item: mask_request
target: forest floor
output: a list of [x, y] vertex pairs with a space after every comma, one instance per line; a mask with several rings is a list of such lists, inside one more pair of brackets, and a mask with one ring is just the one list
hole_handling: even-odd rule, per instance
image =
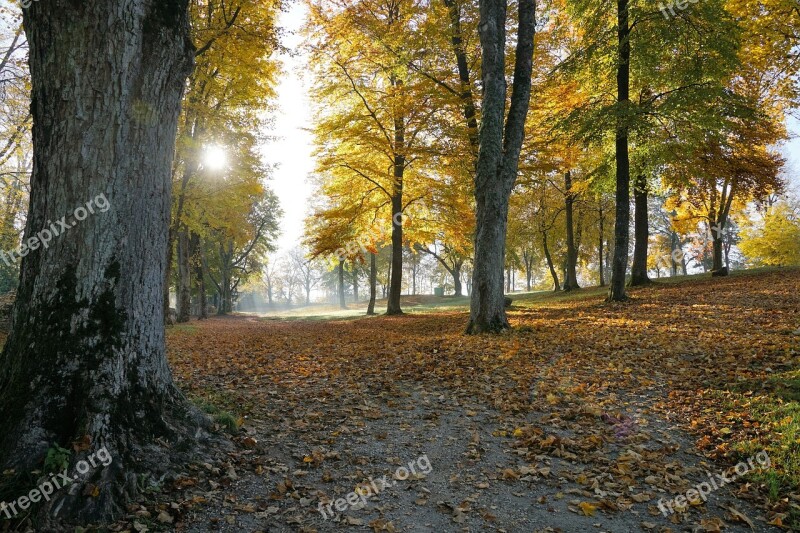
[[[687, 278], [631, 291], [630, 303], [605, 304], [602, 290], [588, 289], [572, 294], [527, 295], [517, 299], [509, 315], [515, 331], [501, 336], [465, 336], [466, 309], [438, 309], [397, 317], [279, 320], [253, 316], [222, 317], [170, 328], [168, 335], [170, 359], [181, 388], [233, 434], [234, 447], [213, 462], [194, 466], [176, 481], [158, 485], [118, 530], [236, 531], [517, 532], [552, 531], [776, 531], [800, 524], [800, 269], [742, 273], [723, 279]], [[673, 500], [698, 485], [707, 502], [690, 492], [693, 502]]]

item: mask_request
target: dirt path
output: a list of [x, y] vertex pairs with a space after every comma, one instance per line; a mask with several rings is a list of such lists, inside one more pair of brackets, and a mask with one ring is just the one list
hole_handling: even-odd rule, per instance
[[[695, 526], [706, 532], [728, 523], [728, 531], [751, 530], [732, 521], [730, 507], [757, 521], [758, 511], [726, 488], [711, 494], [705, 508], [691, 511], [683, 526], [674, 524], [656, 508], [659, 497], [668, 500], [705, 478], [705, 470], [715, 468], [690, 452], [691, 440], [644, 408], [631, 410], [633, 424], [627, 429], [607, 425], [598, 432], [604, 441], [586, 447], [578, 440], [587, 434], [584, 422], [530, 425], [560, 438], [562, 443], [543, 450], [517, 446], [514, 436], [502, 435], [510, 422], [501, 413], [457, 392], [400, 381], [383, 390], [369, 390], [362, 399], [348, 402], [339, 397], [326, 397], [325, 384], [319, 384], [321, 397], [297, 405], [267, 397], [261, 399], [274, 410], [273, 420], [252, 420], [246, 427], [249, 435], [259, 440], [258, 457], [250, 456], [229, 486], [207, 493], [210, 504], [186, 515], [186, 531], [338, 531], [355, 530], [428, 532], [439, 531], [676, 531]], [[345, 497], [360, 486], [365, 498], [352, 497], [355, 505], [340, 503], [344, 513], [318, 504]], [[263, 461], [267, 465], [261, 475], [247, 470]], [[275, 419], [290, 430], [276, 433]], [[533, 412], [529, 418], [547, 418]]]

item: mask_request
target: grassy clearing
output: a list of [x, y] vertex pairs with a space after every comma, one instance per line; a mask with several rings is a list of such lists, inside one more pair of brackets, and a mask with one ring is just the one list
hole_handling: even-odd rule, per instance
[[[771, 467], [765, 471], [756, 473], [750, 477], [756, 482], [765, 484], [770, 500], [778, 504], [779, 499], [795, 492], [800, 486], [800, 370], [793, 370], [772, 375], [767, 380], [735, 384], [730, 391], [720, 395], [724, 400], [726, 408], [732, 411], [746, 409], [751, 420], [760, 427], [759, 435], [741, 440], [735, 444], [734, 449], [743, 457], [749, 457], [766, 450], [771, 460]], [[789, 517], [786, 524], [800, 527], [800, 501], [795, 501], [787, 500]]]

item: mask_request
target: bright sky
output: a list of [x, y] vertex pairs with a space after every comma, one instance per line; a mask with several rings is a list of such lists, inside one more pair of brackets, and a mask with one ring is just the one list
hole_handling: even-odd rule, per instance
[[[282, 234], [277, 242], [280, 255], [301, 243], [304, 227], [304, 220], [307, 215], [311, 188], [308, 178], [314, 170], [312, 135], [303, 128], [309, 128], [312, 122], [311, 105], [308, 95], [308, 80], [303, 80], [302, 73], [305, 67], [305, 58], [301, 56], [283, 55], [284, 72], [277, 90], [279, 110], [275, 119], [274, 130], [269, 133], [278, 138], [261, 147], [265, 162], [277, 165], [270, 185], [279, 198], [284, 215], [281, 225]], [[305, 18], [305, 6], [299, 2], [293, 2], [288, 12], [282, 13], [279, 25], [287, 32], [284, 42], [289, 50], [296, 51], [301, 41], [299, 33]]]
[[786, 172], [790, 180], [790, 188], [798, 195], [800, 195], [800, 120], [794, 118], [789, 120], [789, 129], [792, 133], [794, 137], [784, 148], [783, 153], [785, 158], [787, 159]]
[[[278, 255], [283, 254], [301, 243], [305, 218], [309, 213], [309, 200], [313, 189], [307, 179], [314, 170], [312, 135], [306, 130], [312, 123], [311, 103], [308, 97], [309, 79], [303, 79], [302, 73], [306, 70], [306, 57], [299, 55], [283, 55], [284, 73], [277, 90], [279, 111], [276, 116], [274, 130], [270, 133], [279, 138], [264, 145], [262, 151], [265, 162], [278, 165], [270, 185], [279, 197], [285, 215], [281, 224], [282, 234], [278, 241]], [[790, 119], [789, 126], [795, 138], [784, 146], [784, 155], [787, 159], [786, 173], [791, 181], [790, 187], [800, 195], [800, 120]], [[287, 33], [285, 40], [288, 49], [296, 51], [301, 41], [299, 31], [305, 19], [306, 10], [302, 2], [293, 2], [289, 10], [281, 15], [280, 25]]]

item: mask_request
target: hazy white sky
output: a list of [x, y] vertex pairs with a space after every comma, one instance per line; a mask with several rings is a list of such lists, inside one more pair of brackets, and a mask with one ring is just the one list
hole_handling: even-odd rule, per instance
[[[314, 169], [312, 137], [308, 129], [312, 123], [311, 103], [308, 97], [308, 80], [304, 80], [302, 75], [306, 62], [303, 56], [283, 55], [284, 71], [277, 90], [279, 110], [275, 119], [274, 129], [270, 134], [279, 138], [264, 145], [262, 151], [265, 162], [278, 165], [270, 184], [280, 200], [284, 215], [281, 225], [282, 233], [278, 241], [279, 253], [283, 253], [300, 244], [304, 228], [304, 220], [307, 215], [311, 188], [308, 178]], [[299, 32], [305, 18], [305, 6], [299, 2], [293, 2], [289, 11], [281, 15], [280, 27], [287, 32], [285, 43], [288, 49], [296, 51], [301, 40]]]
[[[284, 72], [278, 88], [278, 103], [279, 109], [272, 134], [280, 138], [261, 147], [266, 162], [278, 165], [270, 184], [280, 199], [284, 214], [281, 226], [282, 234], [278, 242], [280, 255], [300, 244], [303, 234], [305, 217], [309, 214], [309, 201], [312, 191], [308, 178], [314, 169], [312, 135], [306, 130], [312, 123], [312, 109], [308, 94], [309, 79], [304, 80], [302, 75], [306, 70], [306, 59], [303, 55], [285, 56], [281, 57], [284, 63]], [[299, 32], [305, 18], [305, 6], [299, 2], [293, 2], [289, 11], [281, 15], [280, 26], [287, 32], [286, 45], [291, 50], [296, 50], [301, 40]], [[800, 138], [795, 138], [784, 147], [784, 154], [788, 161], [786, 168], [793, 189], [800, 195]], [[795, 136], [800, 135], [800, 121], [791, 119], [790, 128]]]

